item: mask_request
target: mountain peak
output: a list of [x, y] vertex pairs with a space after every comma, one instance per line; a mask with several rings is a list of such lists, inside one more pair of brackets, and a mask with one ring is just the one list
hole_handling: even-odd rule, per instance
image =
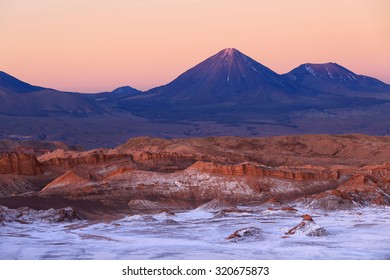
[[280, 92], [286, 90], [286, 83], [278, 74], [234, 48], [227, 48], [220, 51], [187, 71], [170, 83], [153, 91], [158, 91], [160, 97], [172, 100], [179, 100], [191, 104], [210, 104], [228, 102], [251, 102], [255, 100], [258, 102], [270, 92]]
[[123, 86], [118, 88], [117, 88], [112, 91], [111, 93], [118, 94], [137, 94], [142, 92], [130, 86]]
[[389, 92], [390, 86], [374, 78], [363, 75], [359, 75], [344, 67], [334, 62], [329, 62], [327, 63], [306, 63], [301, 65], [284, 75], [286, 77], [308, 88], [309, 88], [324, 92], [345, 92], [349, 90], [360, 92]]
[[330, 62], [321, 64], [308, 63], [304, 64], [305, 70], [309, 73], [314, 76], [318, 76], [322, 78], [329, 78], [335, 80], [335, 79], [348, 80], [355, 80], [357, 79], [356, 74], [349, 70], [341, 66], [336, 63]]
[[242, 53], [237, 50], [238, 49], [232, 48], [228, 48], [224, 49], [220, 52], [223, 52], [225, 55], [230, 56], [234, 55], [236, 53], [240, 53], [240, 54]]
[[365, 78], [365, 76], [360, 76], [338, 64], [333, 62], [326, 63], [307, 63], [303, 64], [289, 72], [287, 75], [291, 78], [295, 80], [300, 80], [311, 77], [311, 78], [321, 80], [325, 80], [341, 82], [357, 81], [359, 79]]
[[234, 61], [241, 58], [242, 60], [243, 58], [246, 62], [248, 57], [236, 49], [234, 48], [226, 48], [217, 53], [215, 56], [221, 60], [230, 61]]

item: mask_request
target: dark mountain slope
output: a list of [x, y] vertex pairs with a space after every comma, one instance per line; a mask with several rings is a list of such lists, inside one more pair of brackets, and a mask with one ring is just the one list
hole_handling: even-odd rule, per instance
[[17, 93], [23, 93], [37, 91], [45, 89], [46, 88], [31, 85], [20, 80], [2, 71], [0, 71], [0, 90], [4, 90]]
[[47, 116], [60, 115], [83, 116], [91, 114], [100, 114], [102, 111], [97, 105], [95, 101], [87, 99], [84, 95], [77, 93], [62, 92], [51, 89], [35, 86], [29, 84], [19, 80], [4, 72], [0, 72], [0, 114], [6, 115], [25, 116]]
[[299, 66], [283, 76], [294, 82], [299, 86], [323, 92], [340, 95], [349, 95], [353, 93], [357, 95], [370, 92], [372, 97], [378, 97], [377, 93], [390, 93], [390, 86], [377, 79], [363, 75], [358, 75], [344, 67], [335, 63], [315, 64], [307, 63]]
[[[287, 93], [292, 93], [298, 91], [288, 80], [247, 56], [232, 47], [221, 51], [190, 69], [168, 84], [164, 86], [150, 90], [145, 94], [152, 96], [154, 100], [158, 100], [174, 104], [190, 106], [197, 106], [226, 103], [249, 104], [259, 104], [276, 101], [283, 102], [290, 97]], [[284, 99], [279, 98], [283, 95]]]
[[[211, 120], [225, 123], [233, 121], [235, 123], [254, 119], [259, 116], [263, 119], [272, 119], [278, 123], [290, 117], [281, 115], [297, 111], [313, 109], [318, 110], [376, 105], [383, 102], [386, 96], [370, 94], [374, 91], [385, 89], [389, 86], [377, 80], [364, 76], [360, 76], [336, 64], [327, 64], [321, 65], [305, 64], [284, 75], [280, 75], [233, 48], [228, 48], [219, 52], [190, 69], [166, 85], [152, 89], [140, 95], [132, 96], [118, 100], [115, 107], [124, 111], [129, 111], [138, 116], [144, 117], [150, 120], [176, 121], [185, 120]], [[360, 90], [359, 95], [353, 94], [355, 90]]]

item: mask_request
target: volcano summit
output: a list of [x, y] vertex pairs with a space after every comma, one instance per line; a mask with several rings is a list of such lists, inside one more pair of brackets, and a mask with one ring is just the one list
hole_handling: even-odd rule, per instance
[[229, 102], [240, 103], [265, 102], [268, 97], [282, 93], [286, 93], [291, 91], [289, 84], [285, 79], [270, 69], [250, 58], [234, 48], [229, 48], [221, 51], [190, 69], [168, 84], [164, 86], [151, 90], [150, 93], [155, 94], [157, 98], [181, 104], [204, 105], [215, 104]]

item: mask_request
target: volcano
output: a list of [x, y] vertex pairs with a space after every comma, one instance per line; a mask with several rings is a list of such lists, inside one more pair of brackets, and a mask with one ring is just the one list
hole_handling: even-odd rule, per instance
[[295, 110], [305, 108], [330, 108], [347, 105], [351, 103], [349, 99], [352, 95], [356, 98], [353, 102], [358, 105], [376, 102], [376, 100], [366, 100], [371, 99], [383, 98], [383, 94], [388, 95], [390, 91], [390, 86], [374, 78], [357, 74], [335, 63], [315, 64], [309, 63], [303, 64], [288, 73], [281, 75], [233, 48], [227, 48], [210, 57], [182, 74], [166, 85], [149, 90], [142, 95], [132, 96], [120, 101], [120, 105], [128, 108], [146, 105], [150, 107], [174, 107], [179, 110], [183, 107], [220, 107], [232, 106], [236, 108], [240, 106], [247, 106], [265, 109], [274, 108], [289, 108]]
[[315, 64], [311, 63], [303, 64], [288, 73], [280, 75], [234, 48], [227, 48], [202, 61], [167, 84], [147, 91], [139, 91], [129, 86], [121, 87], [113, 91], [94, 94], [84, 94], [64, 92], [31, 85], [0, 71], [0, 138], [61, 140], [71, 144], [81, 144], [87, 147], [109, 147], [131, 136], [148, 135], [172, 138], [183, 137], [198, 137], [224, 135], [255, 136], [298, 134], [317, 134], [362, 133], [376, 135], [388, 135], [390, 124], [390, 86], [374, 78], [357, 74], [336, 63]]
[[[357, 74], [335, 63], [315, 64], [304, 63], [290, 72], [282, 75], [277, 73], [234, 48], [228, 48], [222, 50], [193, 67], [179, 76], [171, 82], [167, 84], [136, 95], [124, 96], [119, 99], [115, 100], [114, 108], [156, 122], [180, 122], [213, 121], [220, 124], [229, 125], [233, 127], [248, 123], [248, 129], [257, 130], [252, 125], [261, 125], [284, 126], [290, 128], [296, 128], [295, 122], [298, 118], [305, 122], [305, 126], [317, 126], [311, 122], [313, 112], [320, 115], [331, 110], [334, 115], [349, 114], [349, 118], [346, 125], [349, 129], [354, 124], [359, 123], [358, 127], [368, 127], [366, 123], [366, 117], [362, 117], [362, 122], [352, 115], [362, 115], [361, 110], [376, 119], [380, 119], [388, 111], [390, 86], [374, 78]], [[328, 121], [320, 117], [325, 127], [329, 127]], [[371, 112], [380, 113], [375, 118]]]
[[171, 103], [194, 106], [199, 105], [206, 105], [222, 103], [257, 104], [273, 101], [280, 99], [280, 95], [288, 96], [287, 94], [295, 91], [289, 80], [233, 48], [227, 48], [210, 57], [184, 73], [168, 84], [164, 86], [153, 89], [148, 92], [156, 99], [167, 101]]

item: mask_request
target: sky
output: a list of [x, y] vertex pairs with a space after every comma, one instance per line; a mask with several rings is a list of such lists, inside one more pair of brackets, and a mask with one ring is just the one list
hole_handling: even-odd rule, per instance
[[73, 0], [61, 1], [39, 0], [0, 0], [0, 69], [28, 83], [67, 91], [90, 92], [110, 91], [120, 86], [128, 85], [141, 90], [145, 90], [168, 83], [185, 71], [224, 48], [235, 48], [278, 73], [285, 73], [304, 63], [336, 62], [356, 73], [375, 77], [390, 84], [390, 0], [382, 0], [190, 0]]

